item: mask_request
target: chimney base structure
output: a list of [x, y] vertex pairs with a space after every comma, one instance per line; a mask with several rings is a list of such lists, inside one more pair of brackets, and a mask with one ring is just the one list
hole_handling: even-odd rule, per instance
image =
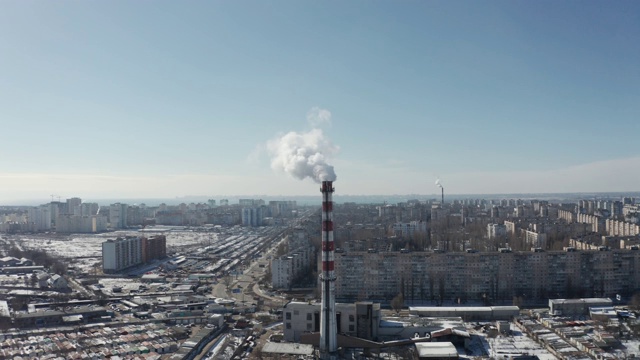
[[320, 332], [320, 341], [319, 348], [323, 358], [332, 358], [337, 351], [337, 328], [335, 302], [335, 289], [334, 256], [333, 217], [333, 208], [332, 193], [335, 191], [332, 185], [332, 181], [322, 181], [321, 188], [321, 192], [323, 197], [322, 208], [322, 271], [320, 276], [322, 296], [321, 309]]

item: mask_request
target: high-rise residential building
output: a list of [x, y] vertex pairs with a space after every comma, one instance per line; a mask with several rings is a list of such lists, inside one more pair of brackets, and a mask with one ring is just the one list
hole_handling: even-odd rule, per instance
[[540, 248], [545, 249], [547, 245], [547, 234], [543, 232], [539, 232], [526, 230], [524, 232], [525, 237], [525, 241], [528, 246], [535, 248]]
[[132, 205], [134, 206], [129, 206], [127, 209], [127, 225], [130, 226], [140, 225], [144, 224], [145, 218], [145, 210], [142, 206]]
[[65, 214], [61, 214], [57, 216], [56, 223], [56, 232], [61, 233], [95, 233], [105, 231], [107, 228], [107, 217], [99, 215], [85, 216]]
[[397, 236], [403, 236], [410, 237], [419, 234], [427, 234], [427, 221], [412, 221], [407, 223], [395, 223], [393, 226], [393, 233]]
[[281, 216], [286, 217], [293, 214], [292, 213], [297, 207], [296, 201], [269, 201], [268, 207], [270, 216], [274, 217]]
[[354, 251], [335, 254], [336, 297], [342, 300], [371, 300], [388, 301], [400, 293], [404, 294], [404, 299], [424, 302], [461, 299], [476, 301], [484, 299], [511, 300], [514, 296], [529, 299], [542, 299], [550, 297], [609, 297], [617, 295], [630, 296], [640, 287], [640, 250], [613, 250], [609, 251], [555, 251], [452, 253]]
[[82, 203], [80, 206], [80, 215], [84, 216], [88, 216], [97, 215], [100, 207], [99, 207], [98, 203]]
[[640, 234], [640, 225], [628, 222], [623, 221], [619, 221], [611, 219], [607, 219], [605, 223], [606, 230], [606, 234], [610, 236], [632, 236]]
[[51, 216], [50, 206], [44, 205], [39, 207], [29, 208], [27, 214], [28, 219], [26, 220], [30, 223], [34, 224], [34, 231], [46, 231], [51, 229], [51, 225], [52, 221]]
[[440, 205], [433, 205], [431, 209], [431, 220], [435, 222], [436, 221], [442, 221], [446, 219], [446, 218], [449, 214], [449, 209], [444, 209], [439, 206]]
[[558, 218], [563, 220], [567, 222], [567, 223], [571, 223], [576, 222], [577, 216], [575, 212], [569, 210], [563, 209], [559, 209], [558, 212]]
[[146, 263], [153, 260], [165, 258], [166, 256], [166, 237], [163, 235], [158, 235], [147, 238], [142, 238], [141, 244], [142, 262]]
[[49, 205], [52, 223], [55, 227], [57, 221], [58, 215], [66, 213], [66, 204], [58, 201], [59, 202], [54, 202], [52, 201]]
[[82, 200], [79, 198], [74, 197], [66, 200], [66, 204], [67, 208], [66, 214], [75, 215], [81, 215], [81, 211], [80, 207], [81, 207]]
[[242, 226], [251, 226], [255, 227], [258, 226], [262, 226], [265, 215], [265, 211], [266, 207], [262, 206], [247, 208], [243, 208], [241, 213], [242, 219]]
[[124, 238], [118, 238], [114, 240], [110, 239], [103, 243], [102, 245], [103, 271], [106, 273], [119, 271], [142, 263], [142, 238], [138, 237], [128, 237]]
[[289, 250], [288, 254], [272, 260], [271, 264], [272, 282], [273, 287], [279, 289], [289, 289], [294, 285], [294, 281], [304, 275], [309, 273], [315, 256], [315, 248], [311, 245], [309, 235], [302, 229], [298, 228], [293, 230], [291, 234], [288, 235], [286, 240]]
[[271, 279], [273, 288], [278, 289], [289, 289], [291, 286], [293, 278], [293, 259], [288, 256], [281, 256], [283, 257], [276, 258], [271, 261]]
[[128, 226], [127, 220], [127, 216], [128, 204], [116, 203], [109, 206], [109, 221], [111, 228], [116, 229], [122, 229]]
[[116, 272], [137, 265], [166, 257], [166, 237], [163, 235], [159, 235], [148, 238], [142, 237], [129, 237], [113, 239], [108, 240], [102, 243], [103, 271], [106, 273]]
[[488, 224], [487, 227], [487, 235], [488, 239], [504, 238], [507, 234], [507, 229], [505, 225], [501, 224]]
[[606, 220], [603, 216], [584, 214], [578, 214], [575, 220], [579, 223], [585, 223], [591, 225], [591, 231], [596, 232], [602, 234], [606, 234], [605, 223], [606, 225]]

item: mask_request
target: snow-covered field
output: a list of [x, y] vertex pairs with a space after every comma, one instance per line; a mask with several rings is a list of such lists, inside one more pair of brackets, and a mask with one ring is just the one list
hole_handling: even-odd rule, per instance
[[[101, 244], [108, 239], [114, 239], [118, 237], [131, 236], [141, 236], [142, 233], [135, 231], [118, 231], [93, 235], [76, 234], [63, 237], [22, 237], [15, 240], [25, 248], [46, 250], [47, 252], [58, 256], [67, 258], [78, 257], [101, 257]], [[209, 233], [185, 232], [166, 232], [167, 242], [167, 247], [171, 248], [196, 245], [200, 244], [205, 246], [215, 240], [215, 234]], [[148, 234], [147, 232], [146, 236], [152, 236], [154, 233]]]

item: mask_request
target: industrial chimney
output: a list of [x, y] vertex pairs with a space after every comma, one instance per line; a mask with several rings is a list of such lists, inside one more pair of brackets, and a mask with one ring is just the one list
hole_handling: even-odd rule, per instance
[[332, 181], [322, 181], [321, 190], [323, 196], [322, 211], [322, 271], [320, 275], [320, 280], [322, 284], [322, 294], [320, 330], [320, 351], [325, 357], [337, 351], [337, 330], [335, 300], [335, 289], [334, 256], [333, 221], [333, 210], [332, 193], [335, 191], [332, 185]]

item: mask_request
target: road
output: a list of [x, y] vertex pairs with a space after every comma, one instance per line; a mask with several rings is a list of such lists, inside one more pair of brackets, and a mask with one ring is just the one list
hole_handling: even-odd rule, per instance
[[[254, 303], [254, 294], [276, 304], [282, 305], [287, 300], [283, 297], [279, 297], [266, 294], [260, 287], [258, 283], [264, 276], [268, 270], [269, 262], [268, 257], [274, 255], [279, 243], [285, 239], [283, 239], [276, 243], [267, 251], [263, 252], [260, 258], [251, 262], [249, 266], [237, 275], [230, 275], [230, 281], [227, 281], [229, 286], [227, 292], [227, 284], [224, 280], [217, 283], [212, 290], [212, 295], [217, 298], [234, 298], [238, 303], [248, 305]], [[232, 293], [232, 289], [239, 289], [241, 293]], [[265, 266], [260, 267], [261, 264]]]

